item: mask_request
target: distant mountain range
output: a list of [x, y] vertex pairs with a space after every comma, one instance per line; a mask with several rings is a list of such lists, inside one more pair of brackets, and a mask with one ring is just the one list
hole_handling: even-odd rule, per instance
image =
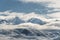
[[[17, 25], [23, 23], [27, 23], [25, 21], [19, 18], [20, 17], [15, 17], [15, 18], [7, 20], [5, 19], [0, 19], [0, 24], [5, 24], [3, 23], [10, 24]], [[27, 21], [27, 22], [31, 22], [31, 23], [43, 25], [47, 23], [41, 20], [36, 18], [32, 18]]]

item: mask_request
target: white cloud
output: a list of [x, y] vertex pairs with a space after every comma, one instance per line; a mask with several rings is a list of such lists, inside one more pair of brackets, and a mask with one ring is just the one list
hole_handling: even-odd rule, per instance
[[56, 18], [60, 18], [60, 12], [55, 12], [57, 13], [47, 14], [49, 17]]
[[51, 0], [20, 0], [18, 1], [27, 2], [44, 2], [53, 1]]
[[[22, 13], [11, 12], [13, 13], [9, 12], [0, 12], [2, 14], [8, 14], [8, 16], [0, 16], [0, 18], [8, 19], [12, 18], [12, 19], [17, 16], [24, 20], [27, 20], [31, 18], [37, 18], [44, 21], [48, 22], [49, 21], [50, 23], [51, 20], [45, 18], [43, 15], [35, 14], [35, 12], [30, 13], [26, 14]], [[24, 28], [26, 26], [30, 26], [28, 27], [39, 29], [60, 29], [60, 28], [56, 27], [52, 27], [45, 25], [41, 25], [30, 23], [23, 23], [19, 25], [8, 25], [4, 24], [0, 25], [1, 26], [0, 29], [11, 29], [20, 28]], [[50, 17], [57, 18], [59, 17], [60, 18], [59, 14], [60, 14], [60, 13], [53, 13], [55, 14], [46, 14]], [[10, 27], [9, 28], [9, 26], [10, 26]], [[16, 26], [16, 27], [15, 28], [15, 26]], [[31, 27], [31, 26], [32, 26], [33, 27]], [[43, 28], [43, 27], [44, 27], [45, 28]]]
[[20, 13], [12, 12], [0, 12], [2, 14], [8, 14], [8, 16], [0, 16], [0, 19], [8, 19], [6, 20], [11, 19], [12, 19], [16, 17], [16, 16], [22, 19], [23, 20], [27, 21], [28, 20], [32, 18], [37, 18], [44, 21], [48, 22], [50, 20], [46, 19], [43, 15], [36, 14], [35, 12], [27, 13], [29, 14], [24, 13]]
[[60, 8], [60, 4], [59, 6], [60, 2], [60, 0], [54, 0], [50, 1], [52, 2], [48, 7]]
[[27, 2], [54, 2], [55, 3], [60, 1], [60, 0], [20, 0], [18, 1]]
[[48, 29], [52, 30], [50, 29], [60, 29], [60, 27], [51, 26], [43, 25], [36, 24], [30, 23], [23, 23], [19, 25], [10, 25], [2, 24], [0, 25], [0, 29], [10, 29], [8, 30], [19, 28], [26, 28], [27, 29], [28, 28], [40, 30]]
[[20, 1], [28, 3], [29, 2], [39, 3], [42, 2], [52, 2], [47, 6], [49, 7], [60, 8], [60, 0], [18, 0]]

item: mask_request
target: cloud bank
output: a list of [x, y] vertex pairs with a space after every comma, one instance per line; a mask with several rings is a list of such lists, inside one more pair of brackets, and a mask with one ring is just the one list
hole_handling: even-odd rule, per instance
[[[0, 13], [2, 13], [0, 14], [1, 15], [1, 14], [5, 14], [5, 15], [8, 14], [7, 16], [4, 16], [4, 15], [0, 16], [0, 19], [6, 19], [6, 20], [9, 20], [9, 19], [14, 19], [15, 17], [19, 17], [21, 19], [25, 21], [29, 20], [29, 19], [31, 19], [31, 18], [36, 18], [40, 20], [47, 22], [47, 25], [39, 25], [39, 24], [30, 23], [30, 22], [22, 23], [18, 25], [11, 25], [11, 24], [10, 25], [2, 24], [0, 25], [1, 26], [1, 29], [3, 28], [3, 29], [6, 28], [6, 29], [9, 29], [10, 28], [10, 29], [20, 28], [21, 27], [23, 28], [23, 27], [27, 27], [27, 26], [32, 28], [36, 28], [36, 29], [59, 29], [59, 27], [52, 26], [50, 27], [50, 26], [47, 26], [50, 25], [50, 23], [53, 24], [55, 21], [53, 19], [50, 20], [50, 19], [48, 19], [42, 15], [37, 14], [35, 12], [29, 13], [29, 14], [25, 14], [25, 13], [8, 12], [7, 10], [6, 12], [0, 12]], [[8, 26], [11, 26], [11, 27], [8, 27]], [[51, 14], [52, 16], [54, 16]], [[4, 27], [4, 26], [6, 26]], [[15, 27], [15, 26], [17, 26]], [[50, 14], [49, 14], [50, 15]], [[50, 16], [49, 16], [50, 17]], [[52, 21], [53, 20], [53, 21]], [[37, 28], [38, 27], [38, 28]]]

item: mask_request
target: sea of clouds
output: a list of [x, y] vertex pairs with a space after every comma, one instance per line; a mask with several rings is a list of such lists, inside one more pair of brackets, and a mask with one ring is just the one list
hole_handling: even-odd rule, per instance
[[[25, 11], [25, 9], [23, 10], [23, 12], [14, 12], [12, 11], [13, 8], [11, 10], [8, 10], [9, 8], [6, 10], [5, 11], [0, 11], [0, 40], [59, 40], [60, 37], [60, 5], [59, 5], [60, 4], [60, 0], [14, 0], [12, 2], [17, 2], [18, 1], [18, 2], [23, 2], [23, 4], [26, 3], [25, 6], [26, 8], [31, 8], [29, 6], [28, 7], [26, 6], [29, 3], [39, 4], [40, 5], [40, 3], [43, 3], [42, 5], [46, 6], [47, 8], [52, 8], [52, 9], [46, 9], [46, 10], [49, 10], [47, 11], [48, 13], [46, 13], [44, 14], [45, 11], [41, 12], [41, 13], [38, 13], [33, 11], [29, 12], [28, 13], [24, 12]], [[6, 2], [3, 1], [1, 1], [4, 2], [3, 4], [2, 3], [0, 5], [3, 6], [4, 3], [6, 3], [7, 2], [7, 0], [6, 0]], [[38, 8], [37, 9], [33, 9], [38, 11], [40, 11], [40, 10], [38, 10]], [[24, 5], [23, 6], [21, 4], [22, 8], [23, 8]], [[46, 4], [46, 5], [43, 4]], [[4, 8], [4, 7], [1, 7]], [[43, 8], [42, 9], [40, 8], [42, 10]], [[9, 2], [9, 1], [8, 1]], [[11, 2], [11, 1], [10, 1]], [[11, 6], [10, 6], [11, 7]], [[40, 7], [40, 6], [39, 6]], [[18, 7], [17, 7], [18, 8]], [[33, 7], [32, 7], [33, 8]], [[15, 10], [15, 9], [14, 9]], [[28, 11], [28, 10], [27, 10]], [[41, 22], [41, 23], [40, 23]]]

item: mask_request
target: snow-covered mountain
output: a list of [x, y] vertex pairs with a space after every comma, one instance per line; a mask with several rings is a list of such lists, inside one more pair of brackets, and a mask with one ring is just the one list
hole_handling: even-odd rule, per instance
[[24, 23], [24, 21], [17, 17], [14, 17], [16, 18], [5, 20], [7, 19], [0, 19], [0, 24], [5, 24], [3, 23], [7, 24], [10, 24], [17, 25], [21, 23]]
[[27, 21], [35, 24], [38, 24], [43, 25], [47, 23], [37, 18], [32, 18]]
[[15, 18], [7, 20], [9, 24], [10, 23], [14, 25], [16, 25], [26, 22], [18, 17], [15, 17]]

